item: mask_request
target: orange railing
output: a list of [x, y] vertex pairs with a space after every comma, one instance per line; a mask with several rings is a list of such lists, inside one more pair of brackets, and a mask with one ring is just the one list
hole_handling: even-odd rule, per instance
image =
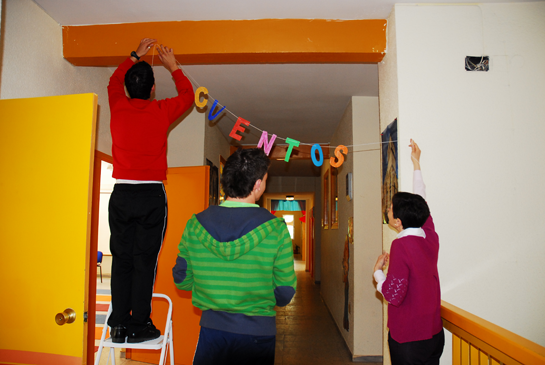
[[545, 347], [539, 345], [492, 323], [465, 311], [446, 302], [442, 301], [441, 314], [444, 328], [452, 333], [452, 365], [513, 364], [545, 364]]

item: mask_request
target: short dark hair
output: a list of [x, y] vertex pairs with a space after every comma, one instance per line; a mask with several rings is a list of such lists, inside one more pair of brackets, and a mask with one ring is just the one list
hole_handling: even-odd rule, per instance
[[142, 99], [146, 100], [150, 99], [152, 88], [155, 82], [153, 69], [147, 62], [143, 61], [134, 64], [127, 72], [125, 75], [125, 85], [131, 98]]
[[426, 202], [422, 196], [405, 192], [398, 192], [392, 197], [393, 217], [401, 220], [403, 228], [418, 228], [422, 227], [430, 215], [430, 211]]
[[221, 185], [226, 196], [232, 198], [246, 198], [252, 191], [256, 181], [263, 178], [267, 172], [270, 165], [270, 160], [262, 149], [256, 148], [251, 149], [239, 149], [228, 158], [224, 167], [221, 179]]

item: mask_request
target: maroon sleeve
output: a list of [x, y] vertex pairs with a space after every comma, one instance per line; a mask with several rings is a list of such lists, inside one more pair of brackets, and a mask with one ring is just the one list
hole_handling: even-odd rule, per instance
[[397, 307], [402, 303], [406, 295], [409, 283], [409, 268], [406, 261], [406, 256], [402, 244], [398, 241], [394, 239], [390, 253], [390, 263], [386, 279], [382, 286], [382, 293], [384, 297], [388, 302], [390, 304]]
[[432, 239], [433, 241], [438, 242], [438, 236], [435, 230], [435, 227], [433, 219], [431, 215], [430, 215], [423, 226], [421, 227], [424, 231], [428, 239]]

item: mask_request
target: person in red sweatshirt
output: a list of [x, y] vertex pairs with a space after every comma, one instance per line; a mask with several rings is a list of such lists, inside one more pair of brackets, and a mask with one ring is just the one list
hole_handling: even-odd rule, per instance
[[[388, 225], [398, 232], [397, 238], [392, 242], [390, 253], [383, 253], [377, 260], [374, 274], [378, 290], [388, 302], [388, 320], [389, 336], [388, 341], [392, 365], [413, 365], [417, 364], [438, 365], [444, 346], [444, 334], [440, 312], [441, 304], [441, 291], [437, 265], [439, 249], [439, 238], [425, 198], [425, 188], [420, 167], [420, 158], [421, 152], [417, 144], [411, 140], [411, 157], [414, 165], [413, 182], [413, 193], [399, 192], [393, 196], [391, 206], [388, 212]], [[386, 277], [383, 271], [389, 260], [390, 266]]]
[[151, 100], [151, 94], [156, 89], [152, 66], [145, 62], [137, 62], [155, 45], [156, 39], [143, 38], [136, 50], [115, 71], [109, 80], [108, 91], [111, 119], [110, 127], [112, 138], [113, 173], [116, 183], [109, 202], [110, 248], [113, 257], [111, 285], [112, 311], [107, 324], [111, 327], [112, 341], [118, 343], [137, 343], [160, 337], [160, 332], [153, 324], [150, 318], [152, 296], [158, 256], [162, 245], [167, 223], [167, 201], [163, 182], [166, 178], [167, 162], [167, 137], [169, 126], [182, 116], [193, 104], [194, 94], [192, 85], [177, 65], [173, 50], [162, 45], [156, 46], [159, 59], [172, 74], [178, 93], [176, 97], [163, 100]]

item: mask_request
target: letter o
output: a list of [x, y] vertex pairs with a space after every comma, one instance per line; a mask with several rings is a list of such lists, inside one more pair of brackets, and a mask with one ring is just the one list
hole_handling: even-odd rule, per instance
[[[311, 149], [311, 159], [315, 166], [322, 166], [323, 162], [323, 153], [321, 148], [319, 144], [314, 144]], [[316, 150], [319, 151], [320, 161], [316, 160]]]

